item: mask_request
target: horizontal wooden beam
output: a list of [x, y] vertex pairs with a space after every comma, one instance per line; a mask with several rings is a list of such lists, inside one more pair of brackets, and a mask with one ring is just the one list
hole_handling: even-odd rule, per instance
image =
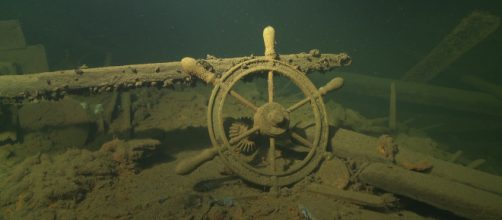
[[339, 92], [346, 93], [350, 93], [380, 98], [389, 99], [391, 83], [395, 83], [396, 95], [398, 101], [440, 107], [468, 112], [484, 114], [496, 116], [502, 116], [502, 101], [491, 95], [481, 92], [438, 86], [428, 84], [377, 77], [354, 73], [341, 72], [334, 75], [344, 77], [345, 81], [344, 88]]
[[[89, 89], [93, 92], [111, 91], [120, 88], [133, 88], [145, 86], [169, 86], [176, 81], [189, 81], [193, 80], [189, 76], [181, 71], [181, 67], [179, 62], [168, 62], [164, 63], [156, 63], [106, 67], [92, 68], [82, 68], [70, 70], [57, 71], [33, 74], [19, 75], [8, 75], [0, 76], [0, 98], [19, 99], [32, 99], [63, 95], [66, 93], [78, 92], [84, 89]], [[280, 60], [295, 66], [299, 69], [305, 72], [318, 71], [326, 71], [341, 66], [350, 65], [351, 59], [346, 53], [334, 54], [320, 54], [316, 49], [316, 52], [284, 55], [280, 56]], [[207, 60], [198, 60], [215, 73], [223, 73], [238, 63], [258, 57], [251, 56], [232, 58], [217, 58], [209, 55]]]
[[403, 168], [392, 165], [380, 163], [373, 163], [363, 169], [359, 174], [359, 179], [365, 183], [375, 186], [389, 192], [395, 193], [401, 195], [429, 204], [438, 208], [450, 211], [460, 216], [472, 219], [502, 219], [502, 197], [456, 182], [426, 174], [406, 170]]

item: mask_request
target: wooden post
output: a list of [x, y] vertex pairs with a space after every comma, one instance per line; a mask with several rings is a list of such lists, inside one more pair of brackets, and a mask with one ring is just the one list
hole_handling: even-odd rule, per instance
[[389, 129], [394, 132], [396, 131], [397, 116], [396, 97], [396, 86], [395, 82], [391, 82], [390, 87], [389, 107]]

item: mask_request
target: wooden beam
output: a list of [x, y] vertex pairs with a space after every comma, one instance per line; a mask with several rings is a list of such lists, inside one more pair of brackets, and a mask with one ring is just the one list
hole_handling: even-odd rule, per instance
[[474, 75], [463, 75], [460, 79], [462, 82], [466, 84], [474, 87], [482, 91], [495, 96], [496, 97], [502, 100], [502, 86], [496, 84], [483, 79]]
[[[132, 88], [144, 86], [150, 86], [169, 85], [174, 81], [189, 81], [192, 79], [186, 74], [181, 71], [181, 67], [179, 62], [169, 62], [165, 63], [158, 63], [92, 68], [82, 68], [78, 69], [48, 72], [35, 74], [17, 75], [10, 75], [0, 76], [0, 98], [37, 98], [55, 93], [69, 93], [86, 89], [90, 89], [95, 92], [108, 91], [123, 87]], [[337, 54], [302, 53], [298, 54], [282, 55], [279, 59], [295, 66], [299, 69], [305, 72], [318, 71], [326, 71], [341, 66], [350, 65], [351, 59], [347, 54], [343, 53]], [[251, 56], [232, 58], [216, 58], [211, 56], [207, 59], [198, 61], [216, 73], [222, 73], [238, 63], [258, 57]]]
[[376, 77], [353, 73], [340, 72], [334, 74], [344, 78], [346, 83], [340, 93], [350, 93], [388, 99], [390, 90], [389, 85], [395, 81], [397, 100], [411, 103], [441, 107], [468, 112], [484, 114], [496, 116], [502, 116], [502, 101], [489, 94], [473, 91], [444, 87], [425, 84], [421, 83], [398, 80]]
[[389, 129], [394, 132], [396, 131], [397, 125], [397, 104], [396, 87], [395, 82], [391, 82], [390, 86], [389, 105], [389, 120], [388, 125], [389, 123]]
[[421, 82], [426, 82], [431, 80], [441, 73], [449, 66], [471, 49], [484, 40], [484, 39], [498, 28], [500, 24], [500, 17], [484, 12], [474, 11], [460, 22], [429, 54], [409, 70], [401, 79], [405, 80]]
[[460, 216], [472, 219], [502, 219], [502, 197], [456, 182], [441, 178], [421, 173], [409, 171], [397, 166], [380, 163], [373, 163], [363, 169], [358, 175], [359, 179], [365, 183], [375, 186], [389, 192], [395, 193], [401, 195], [429, 204], [438, 208], [450, 211]]

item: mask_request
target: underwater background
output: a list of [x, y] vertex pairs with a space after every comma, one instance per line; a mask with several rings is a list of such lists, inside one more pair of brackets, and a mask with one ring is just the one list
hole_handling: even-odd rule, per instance
[[[341, 70], [385, 78], [397, 79], [422, 59], [465, 17], [475, 10], [484, 11], [500, 17], [502, 13], [502, 3], [495, 1], [400, 1], [396, 0], [380, 1], [148, 1], [102, 1], [98, 0], [76, 1], [57, 0], [53, 1], [23, 1], [3, 0], [0, 4], [0, 20], [19, 19], [28, 43], [45, 45], [50, 70], [71, 69], [85, 64], [90, 67], [103, 66], [106, 59], [109, 65], [162, 62], [179, 60], [186, 55], [202, 59], [207, 53], [221, 57], [232, 57], [262, 53], [262, 41], [259, 34], [266, 25], [273, 25], [277, 31], [277, 50], [282, 54], [306, 52], [316, 47], [325, 53], [346, 52], [353, 58], [353, 64]], [[459, 58], [429, 83], [436, 85], [475, 90], [459, 80], [462, 75], [473, 74], [496, 84], [502, 84], [500, 60], [502, 48], [502, 32], [499, 28]], [[501, 124], [496, 130], [478, 132], [474, 130], [458, 134], [449, 134], [447, 129], [441, 129], [441, 133], [432, 133], [457, 148], [462, 148], [475, 154], [501, 155], [502, 140], [499, 136], [502, 130]], [[381, 116], [386, 114], [388, 104], [383, 100], [365, 97], [346, 97], [343, 93], [340, 101], [369, 116]], [[409, 108], [415, 115], [421, 112], [430, 112], [442, 114], [454, 114], [423, 106]], [[427, 122], [414, 121], [419, 128], [439, 124], [437, 117]], [[500, 118], [487, 120], [483, 115], [460, 115], [474, 120], [478, 118], [499, 124]], [[405, 120], [412, 116], [400, 109], [400, 119]], [[404, 104], [403, 109], [409, 107]]]
[[[499, 24], [502, 16], [502, 2], [487, 0], [476, 1], [464, 0], [422, 1], [400, 0], [371, 1], [367, 0], [255, 1], [216, 0], [212, 1], [192, 0], [185, 1], [157, 0], [142, 1], [84, 0], [0, 0], [0, 20], [19, 20], [27, 43], [44, 45], [50, 71], [73, 69], [83, 66], [95, 67], [178, 61], [183, 57], [206, 58], [207, 54], [224, 58], [263, 54], [263, 42], [261, 34], [264, 27], [271, 25], [276, 29], [276, 49], [279, 54], [307, 53], [312, 49], [319, 49], [321, 53], [347, 53], [352, 59], [352, 65], [323, 73], [315, 73], [308, 75], [318, 87], [335, 76], [352, 73], [398, 81], [411, 69], [425, 58], [465, 18], [474, 12], [488, 14], [497, 20], [496, 28], [447, 65], [433, 79], [426, 81], [428, 85], [487, 93], [485, 90], [466, 82], [471, 75], [490, 83], [497, 93], [489, 94], [502, 103], [502, 29]], [[444, 107], [448, 104], [426, 105], [407, 99], [415, 96], [399, 98], [400, 94], [398, 89], [397, 120], [408, 131], [428, 137], [440, 151], [449, 153], [462, 152], [460, 163], [467, 164], [478, 159], [483, 160], [478, 169], [498, 175], [502, 175], [502, 112], [484, 111], [484, 105], [463, 107]], [[347, 77], [345, 87], [335, 94], [325, 97], [326, 104], [330, 100], [356, 111], [368, 119], [376, 119], [389, 116], [389, 97], [369, 93], [363, 94]], [[175, 131], [167, 133], [153, 129], [132, 136], [146, 138], [163, 136], [161, 142], [187, 140], [189, 149], [196, 145], [210, 145], [204, 125], [206, 118], [204, 105], [200, 105], [202, 114], [189, 116], [169, 125], [159, 125], [162, 129]], [[171, 96], [153, 89], [143, 88], [132, 92], [132, 109], [145, 109], [133, 112], [133, 125], [141, 127], [141, 121], [146, 120], [155, 113], [154, 106], [163, 106], [175, 112], [175, 108], [158, 100], [181, 100], [181, 105], [197, 99], [183, 93], [187, 88], [181, 88]], [[84, 143], [90, 149], [96, 149], [112, 137], [108, 135], [99, 135], [99, 126], [90, 128], [93, 134], [80, 141], [63, 141], [59, 144]], [[76, 97], [79, 103], [91, 106], [88, 111], [106, 112], [108, 97], [84, 97]], [[17, 129], [0, 114], [0, 131]], [[197, 88], [195, 93], [209, 96], [210, 88]], [[197, 126], [175, 130], [188, 120]], [[0, 139], [0, 147], [17, 141]], [[10, 112], [8, 105], [3, 105], [5, 112]], [[24, 156], [38, 151], [30, 149]], [[29, 137], [30, 141], [37, 142], [37, 137]], [[373, 134], [371, 129], [360, 129]], [[22, 130], [17, 137], [22, 141]], [[463, 97], [454, 97], [461, 102]]]
[[[283, 54], [309, 50], [315, 48], [328, 52], [346, 51], [355, 61], [349, 70], [373, 75], [399, 78], [407, 70], [421, 59], [466, 16], [475, 10], [486, 11], [500, 16], [502, 5], [496, 1], [399, 1], [395, 0], [381, 1], [236, 1], [119, 1], [27, 1], [3, 0], [0, 7], [2, 20], [19, 19], [28, 42], [32, 44], [43, 43], [46, 47], [51, 69], [63, 69], [73, 66], [57, 66], [68, 52], [73, 60], [92, 66], [101, 66], [106, 54], [111, 53], [113, 58], [111, 63], [115, 65], [180, 60], [183, 56], [203, 57], [207, 54], [214, 54], [220, 57], [230, 57], [262, 52], [262, 42], [253, 33], [260, 33], [264, 26], [271, 25], [279, 30], [277, 47]], [[475, 72], [484, 76], [489, 80], [497, 80], [497, 52], [500, 48], [500, 30], [497, 30], [447, 70], [436, 82], [446, 83], [456, 75]]]

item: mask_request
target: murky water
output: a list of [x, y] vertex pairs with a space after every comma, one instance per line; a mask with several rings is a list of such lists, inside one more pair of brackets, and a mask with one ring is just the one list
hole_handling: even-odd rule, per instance
[[[373, 219], [455, 218], [488, 219], [502, 218], [502, 177], [501, 147], [502, 83], [500, 62], [502, 35], [500, 24], [502, 4], [495, 1], [270, 1], [57, 1], [49, 2], [4, 0], [0, 5], [0, 219]], [[216, 80], [208, 85], [177, 63], [184, 57], [194, 57]], [[280, 63], [264, 57], [263, 28], [269, 25], [275, 28], [275, 49]], [[343, 77], [343, 85], [320, 98], [317, 91], [335, 77]]]

